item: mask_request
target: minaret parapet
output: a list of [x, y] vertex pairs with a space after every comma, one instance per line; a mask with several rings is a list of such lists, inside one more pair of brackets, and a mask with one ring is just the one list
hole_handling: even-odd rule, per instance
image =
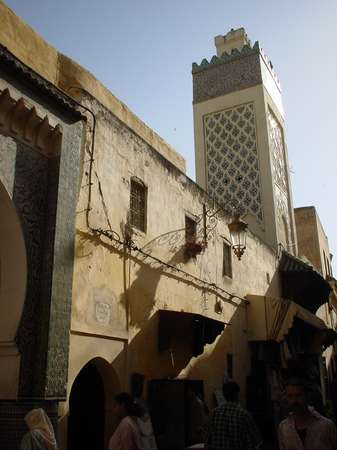
[[279, 89], [281, 90], [281, 84], [279, 79], [275, 71], [272, 63], [268, 58], [262, 47], [260, 47], [260, 54], [272, 75]]
[[228, 63], [229, 62], [239, 59], [248, 55], [257, 54], [260, 49], [258, 40], [252, 47], [249, 43], [244, 45], [241, 50], [237, 49], [238, 48], [233, 48], [230, 53], [225, 51], [219, 56], [215, 55], [211, 58], [210, 63], [205, 57], [200, 64], [194, 62], [192, 65], [192, 73], [196, 73], [209, 68], [211, 66]]
[[200, 64], [194, 62], [192, 65], [192, 75], [202, 71], [210, 69], [216, 66], [233, 62], [242, 58], [257, 54], [261, 55], [261, 57], [280, 91], [281, 91], [281, 86], [280, 81], [274, 69], [272, 64], [257, 41], [252, 45], [243, 27], [236, 30], [233, 29], [224, 36], [217, 36], [214, 38], [217, 54], [212, 57], [209, 62], [205, 57]]

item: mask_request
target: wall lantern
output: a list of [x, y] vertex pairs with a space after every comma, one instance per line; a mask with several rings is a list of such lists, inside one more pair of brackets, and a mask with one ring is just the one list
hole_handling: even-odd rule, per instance
[[240, 214], [236, 213], [232, 221], [228, 225], [232, 246], [234, 253], [240, 261], [246, 247], [246, 243], [247, 229], [248, 225], [244, 221], [240, 220]]

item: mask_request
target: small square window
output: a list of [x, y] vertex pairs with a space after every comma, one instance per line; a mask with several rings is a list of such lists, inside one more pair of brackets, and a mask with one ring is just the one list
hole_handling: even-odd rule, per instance
[[146, 217], [147, 189], [143, 182], [135, 178], [131, 178], [130, 201], [130, 219], [131, 225], [143, 232], [147, 231], [146, 230]]
[[232, 278], [232, 268], [231, 249], [231, 245], [225, 242], [223, 242], [223, 275]]
[[185, 238], [186, 242], [196, 242], [197, 232], [197, 223], [193, 219], [188, 216], [185, 216]]

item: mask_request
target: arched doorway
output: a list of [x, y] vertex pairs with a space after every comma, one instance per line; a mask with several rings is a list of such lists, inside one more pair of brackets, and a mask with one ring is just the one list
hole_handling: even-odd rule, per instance
[[93, 362], [89, 362], [82, 369], [76, 378], [72, 387], [69, 402], [68, 437], [68, 450], [75, 450], [79, 449], [86, 450], [104, 450], [105, 406], [105, 398], [103, 381], [98, 369]]
[[103, 450], [107, 448], [109, 440], [115, 428], [116, 423], [112, 408], [114, 395], [120, 392], [120, 384], [118, 376], [111, 364], [101, 357], [96, 357], [90, 361], [82, 368], [73, 382], [69, 400], [68, 434], [68, 450], [86, 449], [91, 450]]
[[5, 399], [16, 399], [18, 391], [19, 381], [20, 357], [15, 341], [15, 339], [24, 304], [26, 291], [27, 270], [26, 247], [20, 221], [14, 204], [4, 185], [0, 182], [0, 367], [5, 367], [6, 370], [0, 370], [0, 398]]

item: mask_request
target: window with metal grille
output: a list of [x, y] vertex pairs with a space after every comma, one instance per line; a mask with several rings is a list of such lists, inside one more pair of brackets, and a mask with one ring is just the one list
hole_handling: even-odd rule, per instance
[[189, 216], [185, 216], [185, 238], [186, 242], [192, 243], [196, 242], [197, 230], [197, 223], [191, 218]]
[[147, 190], [146, 186], [141, 182], [143, 181], [133, 178], [131, 180], [130, 203], [130, 219], [131, 225], [140, 230], [144, 232], [146, 231], [146, 206]]
[[231, 250], [231, 246], [225, 242], [223, 242], [223, 275], [232, 278], [232, 269]]

